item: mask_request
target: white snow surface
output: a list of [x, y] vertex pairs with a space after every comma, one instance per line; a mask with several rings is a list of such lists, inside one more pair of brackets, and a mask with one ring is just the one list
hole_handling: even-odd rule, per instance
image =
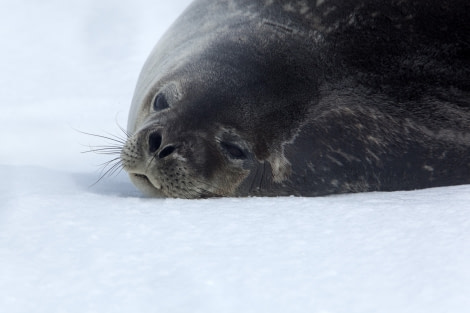
[[0, 267], [0, 312], [389, 312], [470, 312], [470, 185], [405, 192], [355, 194], [314, 198], [266, 198], [187, 200], [145, 198], [133, 187], [124, 174], [105, 179], [93, 185], [100, 175], [98, 165], [113, 157], [80, 153], [107, 142], [78, 132], [121, 135], [117, 125], [125, 126], [129, 106], [139, 71], [154, 43], [190, 1], [119, 0], [77, 0], [59, 1], [1, 0], [0, 5], [0, 35], [3, 43], [0, 52]]

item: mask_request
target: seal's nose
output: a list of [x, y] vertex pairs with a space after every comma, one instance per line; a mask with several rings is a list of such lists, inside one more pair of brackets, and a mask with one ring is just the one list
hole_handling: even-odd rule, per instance
[[162, 142], [162, 137], [160, 133], [158, 132], [152, 132], [148, 137], [148, 147], [150, 154], [154, 154], [160, 147]]
[[[156, 153], [160, 148], [162, 144], [162, 135], [157, 131], [149, 134], [148, 139], [148, 145], [149, 153], [152, 155]], [[172, 154], [176, 149], [176, 147], [172, 145], [166, 145], [158, 154], [158, 158], [162, 159]]]
[[173, 153], [176, 149], [174, 146], [170, 145], [169, 145], [162, 149], [161, 151], [158, 156], [159, 156], [160, 159], [162, 159], [168, 156]]

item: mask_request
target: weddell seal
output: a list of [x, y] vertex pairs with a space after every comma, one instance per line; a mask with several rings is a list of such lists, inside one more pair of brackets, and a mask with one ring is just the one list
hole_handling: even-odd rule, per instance
[[400, 0], [196, 0], [184, 11], [158, 43], [145, 63], [137, 84], [128, 120], [127, 139], [121, 151], [121, 164], [135, 185], [146, 194], [165, 197], [196, 198], [231, 196], [316, 196], [336, 193], [403, 190], [470, 183], [470, 6], [467, 0], [432, 0], [422, 1]]

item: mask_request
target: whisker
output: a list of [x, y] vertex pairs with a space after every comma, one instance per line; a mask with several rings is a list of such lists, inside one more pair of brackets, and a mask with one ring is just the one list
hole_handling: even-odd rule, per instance
[[120, 154], [122, 149], [120, 148], [99, 148], [97, 149], [92, 149], [88, 151], [84, 151], [83, 153], [96, 152], [94, 153], [101, 154]]
[[[80, 133], [91, 136], [100, 138], [109, 140], [115, 142], [116, 142], [123, 145], [126, 143], [125, 139], [119, 137], [111, 134], [107, 134], [110, 136], [106, 136], [95, 134], [89, 133], [81, 131], [79, 131]], [[113, 138], [114, 137], [116, 138]]]
[[114, 147], [96, 148], [91, 148], [90, 146], [90, 150], [81, 152], [82, 153], [93, 153], [111, 155], [116, 154], [120, 154], [122, 149], [121, 147]]
[[122, 138], [116, 135], [106, 132], [107, 135], [111, 137], [110, 138], [114, 139], [124, 144], [125, 144], [126, 140], [129, 138], [126, 133], [127, 138], [126, 136], [126, 138]]
[[126, 139], [129, 139], [131, 137], [129, 133], [125, 128], [120, 125], [117, 119], [117, 113], [115, 117], [115, 122], [118, 127], [126, 137]]
[[111, 174], [112, 170], [116, 167], [122, 167], [121, 163], [119, 160], [115, 159], [110, 161], [109, 161], [102, 164], [99, 166], [101, 167], [100, 174], [101, 177], [108, 177], [112, 176]]
[[157, 153], [154, 153], [154, 154], [150, 160], [148, 161], [147, 166], [145, 170], [145, 172], [146, 174], [151, 164], [155, 159], [157, 155]]
[[196, 179], [192, 179], [195, 181], [203, 185], [201, 188], [201, 186], [197, 186], [192, 182], [188, 182], [192, 187], [192, 188], [197, 194], [197, 196], [201, 197], [201, 196], [205, 198], [210, 197], [218, 197], [222, 196], [212, 191], [210, 191], [206, 188], [208, 187], [212, 189], [218, 189], [216, 188], [215, 188], [206, 182], [203, 182]]
[[83, 151], [80, 153], [97, 153], [95, 154], [114, 156], [114, 158], [110, 160], [98, 165], [99, 169], [99, 177], [90, 187], [94, 186], [107, 177], [118, 175], [122, 172], [124, 168], [121, 159], [121, 154], [126, 142], [130, 136], [124, 128], [117, 124], [120, 130], [124, 134], [124, 138], [122, 135], [117, 135], [105, 132], [105, 135], [101, 135], [77, 130], [79, 132], [86, 135], [106, 140], [110, 144], [100, 145], [91, 145], [85, 146], [89, 149], [87, 151]]
[[99, 166], [105, 168], [114, 162], [121, 163], [120, 158], [121, 157], [116, 157], [118, 158], [115, 158], [111, 160], [105, 162], [101, 164], [99, 164]]
[[122, 167], [120, 163], [116, 163], [108, 170], [106, 175], [109, 177], [110, 177], [116, 174], [117, 175], [121, 172], [123, 168]]
[[127, 130], [121, 126], [122, 125], [117, 124], [119, 128], [124, 134], [127, 138], [130, 138], [131, 136]]
[[[100, 176], [95, 183], [93, 183], [90, 187], [94, 186], [106, 177], [110, 177], [116, 174], [116, 175], [120, 173], [121, 172], [123, 168], [119, 158], [116, 158], [112, 160], [104, 163], [100, 165], [102, 168], [100, 174]], [[116, 173], [117, 171], [120, 171], [117, 174]], [[112, 166], [110, 164], [114, 163]], [[108, 169], [106, 168], [109, 167]]]

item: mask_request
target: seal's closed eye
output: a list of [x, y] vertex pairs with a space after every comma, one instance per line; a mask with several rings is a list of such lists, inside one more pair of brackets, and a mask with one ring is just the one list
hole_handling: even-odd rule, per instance
[[228, 154], [230, 158], [237, 159], [245, 159], [247, 158], [245, 154], [242, 149], [234, 144], [225, 142], [220, 142], [220, 144], [224, 151]]

